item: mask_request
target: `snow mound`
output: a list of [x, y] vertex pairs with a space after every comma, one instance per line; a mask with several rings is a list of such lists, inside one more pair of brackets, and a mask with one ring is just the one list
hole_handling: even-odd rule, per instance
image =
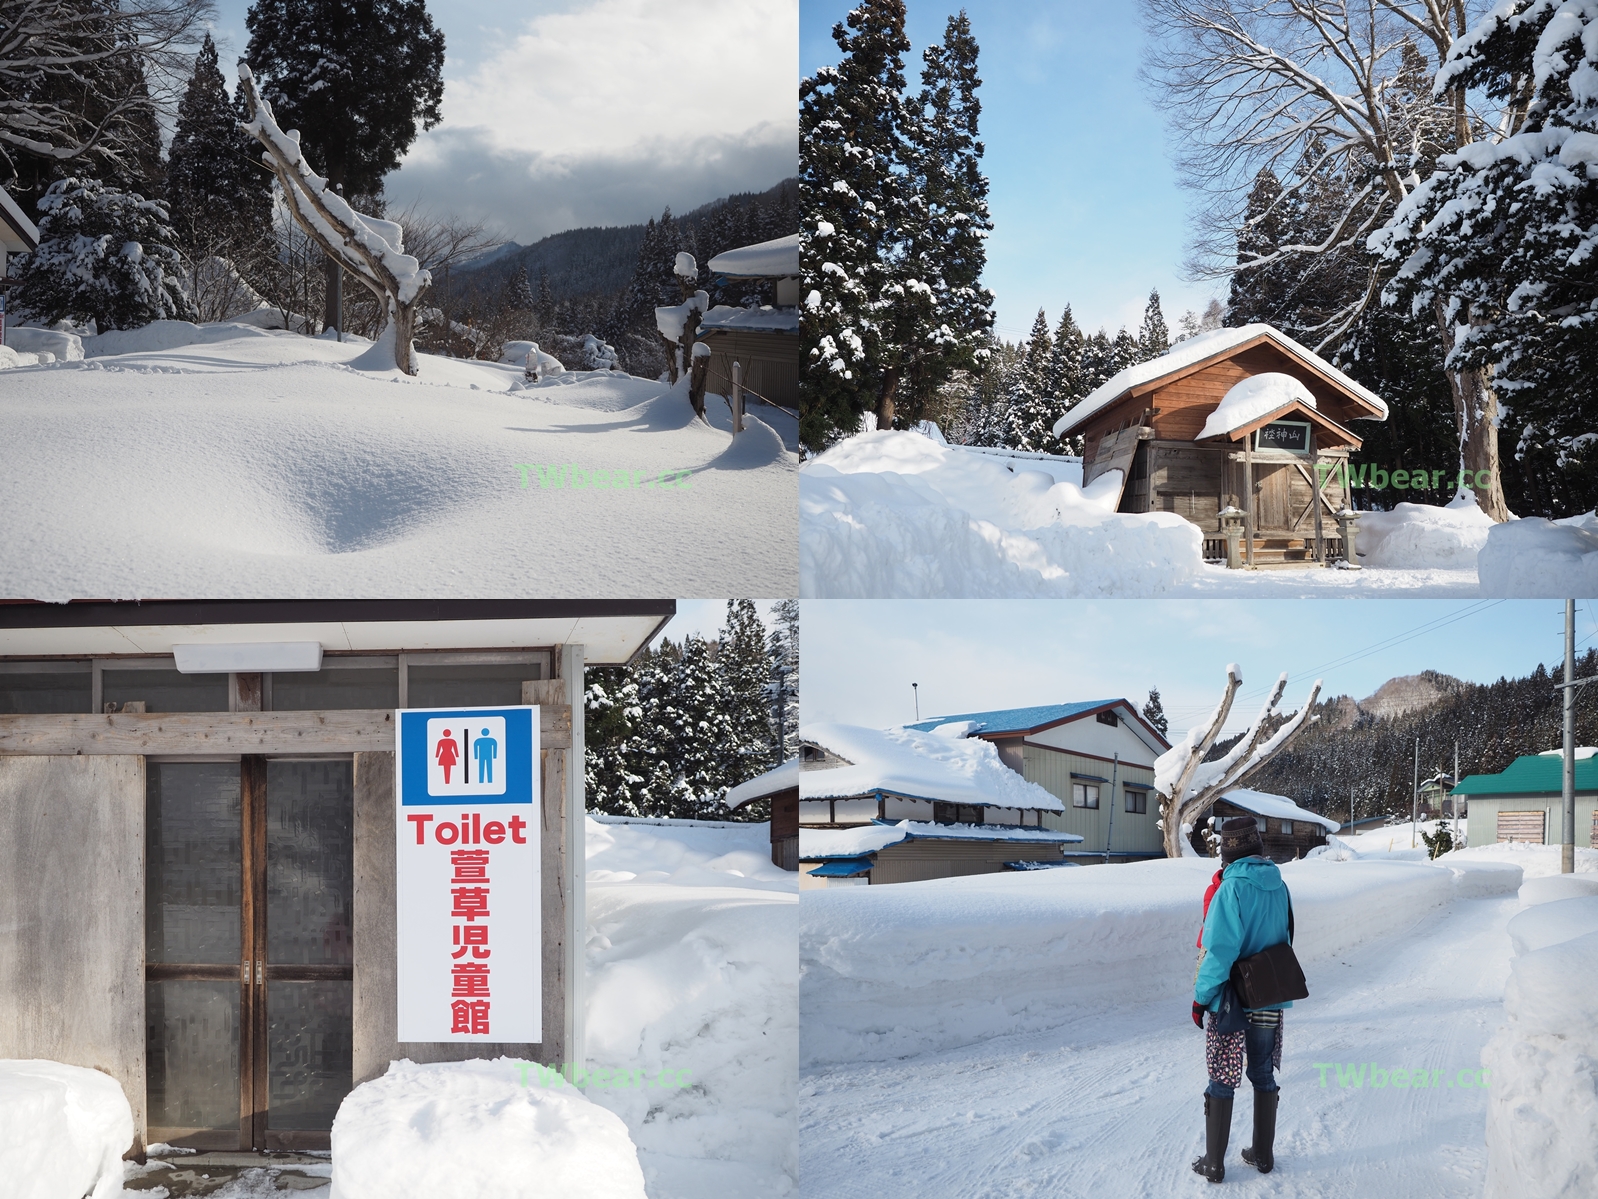
[[1465, 859], [1454, 861], [1445, 861], [1449, 854], [1436, 861], [1453, 872], [1456, 898], [1471, 898], [1514, 893], [1522, 888], [1524, 875], [1522, 868], [1514, 863]]
[[9, 1199], [109, 1199], [122, 1194], [122, 1155], [132, 1146], [134, 1131], [132, 1111], [119, 1082], [98, 1071], [44, 1060], [0, 1060], [0, 1125], [6, 1132], [0, 1139], [0, 1179], [5, 1179]]
[[770, 862], [769, 825], [603, 818], [588, 819], [587, 1006], [590, 1068], [657, 1079], [661, 1070], [678, 1072], [674, 1088], [590, 1084], [587, 1097], [621, 1117], [637, 1146], [654, 1199], [696, 1199], [711, 1194], [731, 1199], [763, 1199], [797, 1192], [798, 916], [797, 873], [780, 870]]
[[1004, 460], [941, 444], [917, 433], [884, 431], [850, 437], [806, 464], [800, 471], [800, 590], [805, 598], [1097, 596], [1160, 594], [1197, 577], [1203, 567], [1201, 530], [1174, 513], [1123, 514], [1114, 511], [1122, 481], [1120, 472], [1108, 472], [1085, 487], [1058, 480], [1045, 470], [1011, 469]]
[[0, 349], [0, 369], [10, 369], [47, 364], [53, 360], [53, 356], [47, 352], [43, 354], [25, 351], [19, 351], [9, 345], [2, 345]]
[[[1437, 860], [1442, 864], [1451, 864], [1461, 860], [1501, 861], [1513, 863], [1521, 867], [1527, 880], [1559, 875], [1561, 868], [1561, 847], [1557, 844], [1539, 845], [1522, 842], [1495, 843], [1453, 851]], [[1577, 845], [1575, 855], [1575, 874], [1598, 874], [1598, 850]]]
[[1531, 879], [1525, 882], [1518, 891], [1523, 905], [1528, 907], [1582, 896], [1598, 896], [1598, 875], [1564, 874]]
[[1537, 904], [1521, 912], [1509, 921], [1507, 929], [1516, 955], [1526, 954], [1575, 937], [1598, 931], [1598, 895], [1579, 895], [1574, 897]]
[[[393, 1062], [385, 1075], [356, 1087], [343, 1101], [332, 1127], [332, 1199], [437, 1199], [487, 1199], [532, 1193], [582, 1195], [602, 1199], [645, 1199], [644, 1177], [624, 1122], [571, 1086], [539, 1086], [537, 1070], [523, 1070], [515, 1060], [502, 1058], [422, 1065], [405, 1060]], [[527, 1086], [519, 1078], [530, 1073]]]
[[[1204, 889], [1218, 864], [1213, 858], [1187, 858], [977, 876], [884, 886], [807, 891], [800, 912], [800, 995], [804, 1065], [860, 1060], [881, 1060], [975, 1043], [990, 1037], [1051, 1028], [1096, 1011], [1108, 1013], [1156, 997], [1190, 994]], [[1289, 862], [1280, 868], [1293, 896], [1296, 928], [1295, 951], [1306, 964], [1311, 1000], [1331, 977], [1312, 966], [1356, 944], [1407, 927], [1455, 895], [1452, 872], [1425, 863], [1316, 860]]]
[[[1598, 1026], [1593, 1019], [1593, 997], [1598, 994], [1598, 932], [1585, 932], [1521, 954], [1514, 963], [1503, 1001], [1508, 1023], [1484, 1047], [1481, 1061], [1491, 1075], [1486, 1133], [1488, 1160], [1485, 1199], [1550, 1199], [1598, 1193], [1598, 1159], [1592, 1152], [1592, 1130], [1598, 1127]], [[1567, 900], [1539, 906], [1513, 918], [1511, 928], [1536, 912], [1583, 901]]]
[[1477, 562], [1482, 595], [1501, 597], [1598, 596], [1598, 514], [1590, 513], [1557, 521], [1535, 518], [1514, 520], [1492, 527]]
[[1479, 553], [1487, 543], [1490, 531], [1499, 526], [1478, 507], [1472, 493], [1466, 491], [1445, 507], [1402, 502], [1389, 512], [1361, 512], [1358, 535], [1359, 554], [1363, 565], [1398, 568], [1468, 569], [1477, 566]]
[[1265, 372], [1242, 380], [1229, 389], [1216, 409], [1210, 413], [1197, 440], [1225, 435], [1288, 407], [1297, 402], [1316, 409], [1316, 399], [1299, 379], [1283, 373]]
[[82, 358], [93, 358], [112, 355], [166, 351], [193, 345], [212, 345], [249, 337], [265, 337], [271, 335], [253, 324], [226, 322], [201, 325], [179, 320], [159, 320], [135, 329], [111, 331], [82, 338]]
[[5, 344], [14, 350], [24, 353], [49, 353], [57, 361], [78, 361], [85, 357], [84, 343], [80, 335], [64, 330], [41, 328], [27, 326], [16, 326], [5, 329]]
[[802, 799], [840, 798], [886, 791], [906, 797], [979, 805], [1064, 811], [1063, 802], [1042, 787], [1027, 781], [1002, 762], [993, 743], [980, 739], [954, 738], [902, 728], [882, 730], [832, 723], [805, 724], [800, 732], [804, 740], [820, 745], [852, 763], [838, 768], [801, 772], [799, 782]]

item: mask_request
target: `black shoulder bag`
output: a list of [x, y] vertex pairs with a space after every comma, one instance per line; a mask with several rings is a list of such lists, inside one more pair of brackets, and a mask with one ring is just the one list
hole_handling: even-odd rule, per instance
[[1269, 947], [1253, 955], [1235, 961], [1230, 973], [1230, 980], [1245, 1008], [1251, 1010], [1305, 998], [1309, 995], [1305, 977], [1291, 946], [1294, 928], [1291, 904], [1289, 899], [1289, 940]]

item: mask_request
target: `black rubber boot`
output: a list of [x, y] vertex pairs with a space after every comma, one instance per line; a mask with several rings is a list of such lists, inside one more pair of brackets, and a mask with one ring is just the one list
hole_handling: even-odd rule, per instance
[[1193, 1162], [1192, 1169], [1215, 1183], [1223, 1181], [1225, 1176], [1224, 1161], [1228, 1141], [1233, 1104], [1233, 1098], [1217, 1098], [1205, 1093], [1204, 1100], [1206, 1135], [1206, 1153]]
[[1254, 1094], [1254, 1126], [1252, 1146], [1241, 1151], [1243, 1159], [1254, 1166], [1262, 1173], [1270, 1173], [1274, 1165], [1273, 1147], [1279, 1091], [1266, 1091], [1255, 1089]]

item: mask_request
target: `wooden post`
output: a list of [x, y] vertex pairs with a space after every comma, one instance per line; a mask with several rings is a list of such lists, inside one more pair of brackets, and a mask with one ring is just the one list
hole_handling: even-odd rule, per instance
[[1244, 494], [1245, 532], [1245, 565], [1247, 569], [1254, 569], [1254, 541], [1255, 533], [1252, 461], [1252, 433], [1245, 435], [1244, 454]]
[[743, 397], [741, 377], [741, 364], [734, 358], [732, 365], [732, 390], [733, 428], [734, 434], [743, 431]]
[[690, 380], [689, 391], [690, 402], [697, 417], [702, 420], [705, 414], [704, 397], [708, 376], [710, 358], [709, 347], [703, 343], [693, 343], [689, 376]]
[[1322, 566], [1326, 565], [1324, 546], [1321, 503], [1321, 477], [1318, 467], [1318, 446], [1314, 427], [1309, 428], [1309, 443], [1312, 477], [1312, 501], [1314, 513], [1315, 554], [1317, 562]]

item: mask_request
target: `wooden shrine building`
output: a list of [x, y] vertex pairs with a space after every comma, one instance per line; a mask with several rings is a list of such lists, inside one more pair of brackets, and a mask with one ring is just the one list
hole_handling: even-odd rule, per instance
[[[1073, 407], [1053, 428], [1057, 436], [1082, 437], [1084, 486], [1113, 470], [1121, 472], [1118, 512], [1176, 512], [1204, 532], [1206, 558], [1228, 557], [1231, 564], [1329, 563], [1344, 555], [1338, 514], [1349, 506], [1343, 469], [1351, 452], [1362, 444], [1353, 422], [1387, 419], [1387, 404], [1325, 360], [1269, 325], [1255, 324], [1202, 334], [1179, 343], [1163, 356], [1124, 369]], [[1227, 555], [1228, 526], [1240, 550]]]

